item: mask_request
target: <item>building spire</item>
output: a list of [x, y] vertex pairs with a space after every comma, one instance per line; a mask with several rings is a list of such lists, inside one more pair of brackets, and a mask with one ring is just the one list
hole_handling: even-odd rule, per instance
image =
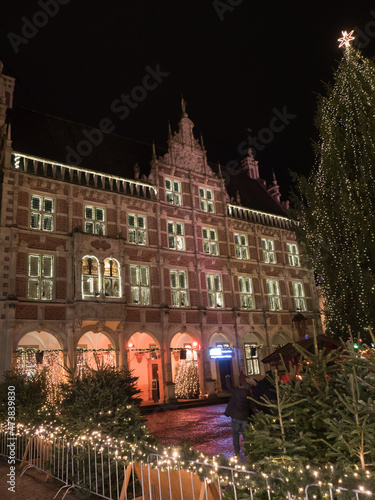
[[182, 117], [188, 117], [188, 115], [186, 111], [186, 108], [187, 104], [185, 100], [182, 95], [181, 93], [181, 103]]

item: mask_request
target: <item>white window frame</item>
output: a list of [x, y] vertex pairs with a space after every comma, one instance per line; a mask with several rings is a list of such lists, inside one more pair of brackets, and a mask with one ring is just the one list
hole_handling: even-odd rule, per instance
[[165, 178], [164, 182], [165, 192], [165, 199], [166, 203], [179, 206], [182, 206], [182, 193], [181, 182], [169, 178]]
[[211, 255], [218, 256], [219, 254], [219, 250], [217, 233], [216, 229], [208, 228], [203, 226], [202, 230], [203, 246], [203, 250], [205, 254], [209, 254]]
[[263, 256], [264, 262], [267, 263], [275, 264], [276, 262], [276, 255], [274, 247], [274, 241], [269, 239], [263, 238], [262, 237], [262, 242]]
[[[85, 203], [84, 210], [84, 232], [88, 234], [105, 235], [106, 230], [105, 229], [106, 212], [105, 208], [99, 206], [93, 205], [86, 205]], [[87, 216], [90, 209], [92, 210], [92, 217]], [[98, 213], [102, 213], [103, 218], [101, 220]], [[92, 231], [88, 230], [89, 227], [92, 227]]]
[[259, 354], [259, 345], [254, 343], [244, 343], [244, 355], [246, 367], [246, 371], [248, 376], [253, 375], [260, 375]]
[[269, 297], [269, 309], [272, 311], [278, 311], [282, 310], [282, 309], [279, 284], [277, 280], [266, 280], [268, 299]]
[[212, 189], [202, 188], [204, 187], [199, 187], [200, 207], [201, 210], [205, 212], [211, 213], [215, 213], [214, 200], [214, 193]]
[[224, 308], [223, 293], [221, 276], [220, 274], [206, 273], [206, 278], [208, 298], [208, 308]]
[[[128, 213], [128, 242], [132, 244], [142, 245], [143, 246], [147, 245], [147, 233], [146, 216], [132, 213]], [[134, 217], [134, 225], [131, 225], [130, 217]]]
[[247, 235], [242, 233], [234, 233], [235, 248], [236, 258], [239, 259], [245, 260], [249, 260], [249, 251], [248, 244]]
[[300, 267], [300, 260], [298, 248], [298, 245], [294, 243], [286, 243], [288, 255], [288, 261], [290, 266], [296, 267]]
[[[30, 228], [38, 230], [48, 231], [50, 232], [54, 230], [54, 215], [55, 203], [53, 198], [49, 197], [45, 197], [40, 195], [32, 194], [30, 204]], [[33, 201], [39, 200], [39, 208], [33, 206]], [[51, 207], [48, 211], [47, 204], [50, 201]]]
[[[101, 271], [99, 259], [93, 255], [86, 255], [82, 257], [81, 266], [81, 284], [82, 296], [83, 298], [88, 297], [96, 297], [100, 296], [101, 286]], [[97, 263], [98, 274], [91, 274], [83, 273], [83, 263], [85, 258], [95, 260]], [[85, 283], [89, 283], [90, 287], [90, 291], [88, 294], [85, 290]]]
[[135, 264], [131, 264], [129, 268], [129, 275], [131, 290], [131, 303], [135, 305], [151, 305], [150, 275], [149, 266], [139, 265]]
[[239, 276], [238, 278], [240, 297], [240, 305], [241, 309], [254, 309], [254, 300], [253, 291], [252, 278], [244, 276]]
[[[28, 257], [28, 293], [27, 295], [29, 299], [38, 300], [53, 300], [54, 278], [54, 258], [52, 255], [31, 253]], [[36, 263], [37, 267], [36, 272], [32, 271]], [[31, 292], [35, 289], [35, 293]]]
[[183, 270], [171, 269], [170, 273], [171, 293], [172, 307], [189, 307], [189, 295], [187, 275], [187, 271]]
[[167, 228], [168, 248], [174, 250], [184, 251], [185, 249], [184, 224], [180, 222], [172, 221], [167, 221]]
[[[103, 295], [106, 297], [115, 298], [119, 298], [122, 296], [121, 289], [121, 271], [120, 264], [117, 259], [109, 257], [109, 258], [104, 259], [104, 264], [103, 287]], [[113, 264], [111, 267], [111, 262], [115, 262], [117, 264], [118, 274], [117, 276], [112, 274], [108, 276], [106, 274], [106, 263], [108, 260], [110, 267], [110, 273], [114, 272], [113, 271]]]
[[306, 302], [305, 297], [304, 286], [302, 282], [292, 282], [292, 286], [295, 305], [296, 310], [301, 312], [305, 312], [306, 310]]

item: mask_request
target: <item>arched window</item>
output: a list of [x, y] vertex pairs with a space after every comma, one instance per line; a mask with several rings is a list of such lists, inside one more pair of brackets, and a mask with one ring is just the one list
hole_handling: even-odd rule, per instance
[[100, 281], [99, 266], [99, 262], [97, 258], [93, 256], [85, 256], [82, 260], [82, 296], [96, 296], [100, 295]]
[[116, 259], [108, 258], [104, 260], [104, 271], [103, 292], [106, 297], [121, 297], [120, 265]]

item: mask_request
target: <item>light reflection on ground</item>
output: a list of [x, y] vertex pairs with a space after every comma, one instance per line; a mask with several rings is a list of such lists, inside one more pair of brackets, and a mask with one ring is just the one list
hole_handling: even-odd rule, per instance
[[231, 427], [230, 418], [223, 415], [227, 404], [218, 405], [168, 411], [163, 411], [147, 415], [147, 428], [166, 446], [181, 445], [189, 441], [192, 448], [196, 449], [208, 455], [222, 454], [227, 458], [234, 455]]

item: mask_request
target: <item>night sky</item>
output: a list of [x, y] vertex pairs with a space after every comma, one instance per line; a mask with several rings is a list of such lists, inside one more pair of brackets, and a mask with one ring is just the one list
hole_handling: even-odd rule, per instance
[[[57, 13], [53, 0], [11, 0], [1, 11], [1, 58], [4, 63], [4, 72], [17, 79], [15, 104], [97, 127], [102, 118], [111, 119], [114, 133], [149, 143], [154, 139], [157, 145], [165, 147], [169, 122], [174, 130], [181, 114], [181, 93], [186, 100], [189, 117], [194, 121], [196, 136], [202, 133], [210, 161], [224, 164], [238, 157], [238, 147], [250, 134], [255, 140], [256, 158], [259, 162], [261, 176], [270, 182], [273, 168], [286, 197], [290, 180], [288, 169], [307, 173], [313, 165], [314, 158], [311, 142], [316, 136], [314, 121], [317, 93], [324, 92], [324, 82], [331, 81], [332, 71], [342, 54], [337, 42], [342, 30], [360, 29], [361, 50], [368, 56], [375, 56], [375, 7], [373, 2], [338, 2], [329, 0], [315, 2], [240, 0], [175, 0], [167, 1], [131, 0], [115, 1], [62, 0]], [[141, 85], [150, 69], [159, 71], [161, 81], [152, 90], [136, 91], [138, 101], [128, 113], [116, 111], [121, 94], [131, 94], [134, 88]], [[44, 2], [54, 15], [38, 15]], [[43, 25], [34, 29], [30, 23]]]

